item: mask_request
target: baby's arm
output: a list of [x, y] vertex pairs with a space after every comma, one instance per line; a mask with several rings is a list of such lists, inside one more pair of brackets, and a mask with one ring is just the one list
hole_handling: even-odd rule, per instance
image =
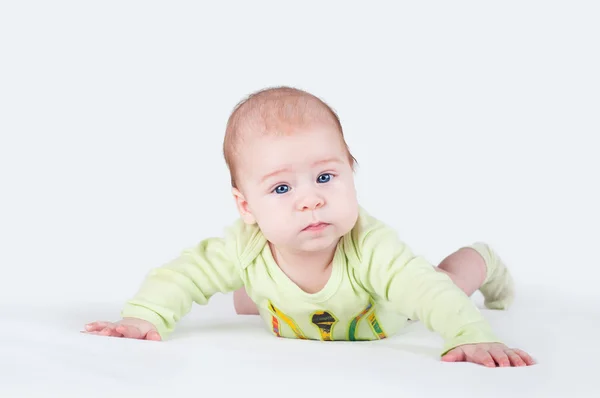
[[[529, 365], [532, 361], [528, 355], [519, 350], [509, 350], [493, 332], [489, 324], [469, 297], [451, 281], [448, 276], [435, 270], [433, 266], [423, 258], [413, 254], [409, 247], [399, 240], [393, 230], [381, 223], [374, 222], [362, 226], [354, 236], [357, 247], [360, 265], [357, 269], [362, 283], [376, 299], [388, 302], [398, 311], [411, 319], [420, 320], [428, 329], [439, 333], [444, 340], [444, 346], [442, 354], [444, 360], [455, 361], [465, 360], [495, 367], [494, 360], [500, 361], [503, 366], [510, 359], [511, 363], [520, 364], [522, 359]], [[509, 358], [512, 352], [520, 358]], [[498, 349], [503, 352], [495, 356]]]
[[363, 260], [361, 267], [365, 270], [362, 274], [361, 280], [365, 287], [375, 298], [388, 302], [400, 313], [414, 320], [420, 320], [428, 329], [439, 333], [444, 340], [444, 353], [462, 344], [483, 342], [490, 343], [500, 341], [474, 304], [465, 293], [456, 286], [447, 275], [435, 271], [432, 265], [425, 261], [422, 257], [414, 256], [410, 249], [399, 241], [395, 243], [388, 237], [371, 233], [365, 243], [373, 246], [362, 250]]
[[117, 322], [96, 322], [86, 325], [87, 332], [108, 336], [124, 337], [154, 340], [164, 340], [173, 330], [177, 322], [191, 310], [192, 303], [207, 304], [211, 296], [218, 292], [227, 293], [235, 290], [243, 286], [236, 259], [238, 255], [231, 243], [222, 238], [209, 238], [201, 242], [196, 246], [186, 250], [177, 258], [163, 266], [152, 270], [146, 278], [135, 296], [127, 302], [121, 313], [123, 319]]

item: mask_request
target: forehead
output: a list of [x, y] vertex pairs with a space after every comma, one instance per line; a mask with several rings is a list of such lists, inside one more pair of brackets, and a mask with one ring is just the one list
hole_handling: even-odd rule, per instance
[[247, 177], [256, 179], [279, 168], [286, 167], [294, 169], [301, 169], [306, 168], [317, 162], [329, 159], [338, 159], [346, 162], [346, 152], [340, 132], [331, 126], [325, 125], [315, 125], [308, 128], [298, 129], [290, 134], [276, 134], [256, 135], [246, 142], [241, 154], [241, 162], [242, 170]]

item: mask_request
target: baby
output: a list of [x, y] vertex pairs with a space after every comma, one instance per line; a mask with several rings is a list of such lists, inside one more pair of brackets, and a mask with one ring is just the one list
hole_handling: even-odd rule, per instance
[[124, 307], [119, 322], [94, 322], [86, 325], [85, 331], [99, 335], [154, 340], [165, 340], [182, 316], [189, 312], [193, 303], [206, 304], [214, 293], [234, 292], [234, 306], [238, 314], [259, 314], [274, 336], [327, 341], [383, 339], [394, 334], [410, 320], [419, 320], [443, 337], [442, 361], [470, 361], [490, 367], [531, 365], [535, 362], [522, 350], [508, 348], [498, 338], [469, 297], [479, 288], [489, 309], [506, 309], [514, 299], [513, 282], [503, 262], [486, 244], [479, 242], [450, 254], [436, 268], [412, 251], [390, 227], [372, 216], [358, 204], [354, 181], [355, 160], [346, 144], [339, 118], [328, 105], [314, 95], [294, 88], [278, 87], [256, 92], [236, 106], [228, 121], [224, 141], [224, 155], [231, 174], [232, 193], [241, 218], [228, 228], [222, 237], [211, 237], [184, 251], [171, 262], [151, 271], [137, 293]]

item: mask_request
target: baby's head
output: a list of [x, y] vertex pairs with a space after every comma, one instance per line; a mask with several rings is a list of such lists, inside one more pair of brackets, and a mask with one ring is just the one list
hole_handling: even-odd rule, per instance
[[232, 188], [241, 217], [248, 224], [256, 223], [269, 241], [279, 247], [295, 251], [314, 251], [321, 250], [336, 244], [340, 237], [352, 229], [358, 217], [358, 204], [354, 182], [354, 170], [355, 160], [348, 149], [338, 117], [332, 109], [318, 98], [304, 91], [286, 87], [262, 90], [253, 94], [237, 105], [228, 121], [224, 142], [224, 155], [231, 174]]

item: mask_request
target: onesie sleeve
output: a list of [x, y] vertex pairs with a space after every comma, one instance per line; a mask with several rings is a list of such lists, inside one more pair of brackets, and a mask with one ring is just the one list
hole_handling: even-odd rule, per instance
[[164, 265], [149, 272], [139, 289], [132, 299], [127, 301], [121, 313], [121, 317], [131, 317], [146, 320], [154, 325], [163, 340], [173, 331], [176, 323], [190, 311], [193, 303], [205, 305], [215, 293], [227, 293], [235, 290], [243, 286], [239, 261], [239, 248], [240, 238], [238, 229], [228, 230], [226, 237], [214, 237], [203, 240], [193, 247], [183, 250], [180, 255]]
[[493, 332], [489, 324], [469, 297], [453, 283], [447, 275], [437, 271], [422, 257], [415, 255], [407, 245], [398, 239], [395, 231], [380, 222], [372, 219], [360, 226], [355, 233], [356, 252], [360, 264], [357, 271], [364, 286], [376, 299], [388, 302], [395, 310], [411, 319], [419, 320], [430, 330], [439, 333], [444, 341], [442, 356], [452, 349], [462, 344], [501, 342]]

